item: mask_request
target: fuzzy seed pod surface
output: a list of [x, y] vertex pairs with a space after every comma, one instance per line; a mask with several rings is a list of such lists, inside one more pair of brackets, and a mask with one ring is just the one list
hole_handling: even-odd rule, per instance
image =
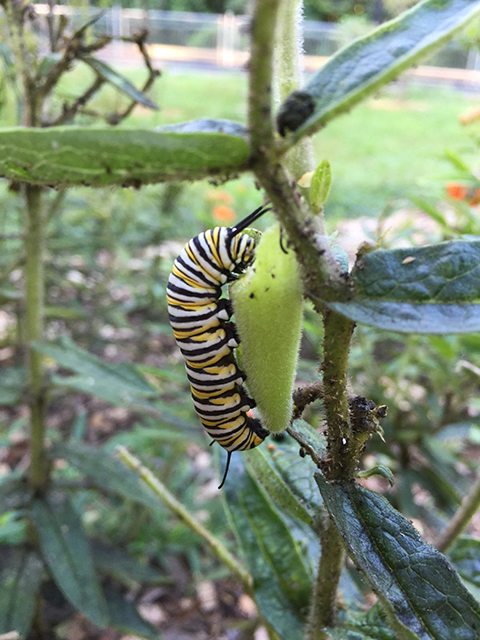
[[292, 394], [302, 327], [303, 296], [299, 269], [293, 249], [286, 249], [286, 240], [281, 241], [280, 227], [277, 223], [264, 233], [256, 249], [254, 263], [245, 274], [230, 286], [229, 292], [233, 305], [235, 322], [242, 343], [237, 351], [241, 366], [247, 377], [246, 384], [250, 396], [255, 400], [263, 425], [271, 432], [282, 432], [289, 423], [292, 411]]

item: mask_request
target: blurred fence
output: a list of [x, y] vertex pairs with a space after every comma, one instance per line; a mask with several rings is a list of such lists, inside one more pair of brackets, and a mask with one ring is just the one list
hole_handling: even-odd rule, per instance
[[[118, 37], [128, 37], [144, 28], [148, 30], [149, 52], [154, 60], [203, 62], [225, 67], [240, 67], [247, 61], [250, 17], [231, 14], [210, 14], [133, 9], [127, 9], [114, 5], [106, 10], [92, 27], [97, 34], [104, 33]], [[325, 59], [345, 44], [348, 36], [342, 28], [335, 24], [309, 21], [304, 21], [303, 26], [305, 65], [308, 69], [316, 69], [324, 63]], [[455, 40], [446, 45], [427, 61], [429, 65], [462, 70], [480, 70], [480, 56], [474, 51], [469, 51]], [[52, 10], [54, 14], [65, 14], [75, 28], [101, 12], [99, 8], [56, 5], [52, 8], [46, 4], [35, 4], [35, 11], [40, 18], [47, 17]], [[130, 56], [137, 57], [134, 49], [117, 48], [117, 54], [126, 62]], [[46, 20], [39, 20], [39, 31], [46, 31]]]

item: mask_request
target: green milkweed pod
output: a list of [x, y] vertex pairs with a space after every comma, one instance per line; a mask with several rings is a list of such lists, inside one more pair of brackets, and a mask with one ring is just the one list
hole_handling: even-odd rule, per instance
[[280, 227], [277, 223], [264, 233], [256, 249], [254, 263], [245, 274], [230, 286], [229, 292], [233, 305], [236, 325], [242, 343], [237, 352], [241, 366], [247, 377], [246, 384], [250, 396], [255, 399], [264, 427], [273, 432], [281, 432], [288, 426], [292, 412], [292, 403], [291, 399], [301, 335], [303, 298], [299, 267], [293, 250], [286, 251], [282, 248]]

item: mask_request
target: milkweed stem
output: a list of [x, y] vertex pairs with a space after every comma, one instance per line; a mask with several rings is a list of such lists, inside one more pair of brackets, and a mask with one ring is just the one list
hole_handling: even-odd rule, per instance
[[186, 524], [190, 529], [204, 540], [214, 554], [232, 573], [239, 581], [247, 593], [251, 594], [252, 588], [252, 578], [250, 574], [242, 565], [239, 559], [235, 556], [195, 518], [185, 508], [170, 492], [163, 483], [123, 446], [118, 446], [115, 451], [123, 463], [138, 474], [145, 484], [149, 486], [166, 507]]

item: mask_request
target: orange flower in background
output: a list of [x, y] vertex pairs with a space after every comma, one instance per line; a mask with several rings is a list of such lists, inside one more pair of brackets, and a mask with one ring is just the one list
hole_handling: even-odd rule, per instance
[[227, 191], [221, 190], [217, 190], [213, 189], [208, 191], [205, 197], [208, 201], [213, 202], [217, 201], [227, 205], [231, 204], [233, 202], [233, 198]]
[[231, 208], [224, 205], [217, 205], [213, 210], [212, 214], [215, 220], [224, 223], [231, 223], [235, 220], [236, 216], [235, 212]]
[[472, 198], [469, 202], [470, 205], [472, 206], [476, 206], [480, 204], [480, 189], [476, 189]]
[[465, 200], [468, 195], [468, 188], [465, 186], [455, 182], [450, 182], [445, 184], [445, 188], [449, 197], [455, 200]]

